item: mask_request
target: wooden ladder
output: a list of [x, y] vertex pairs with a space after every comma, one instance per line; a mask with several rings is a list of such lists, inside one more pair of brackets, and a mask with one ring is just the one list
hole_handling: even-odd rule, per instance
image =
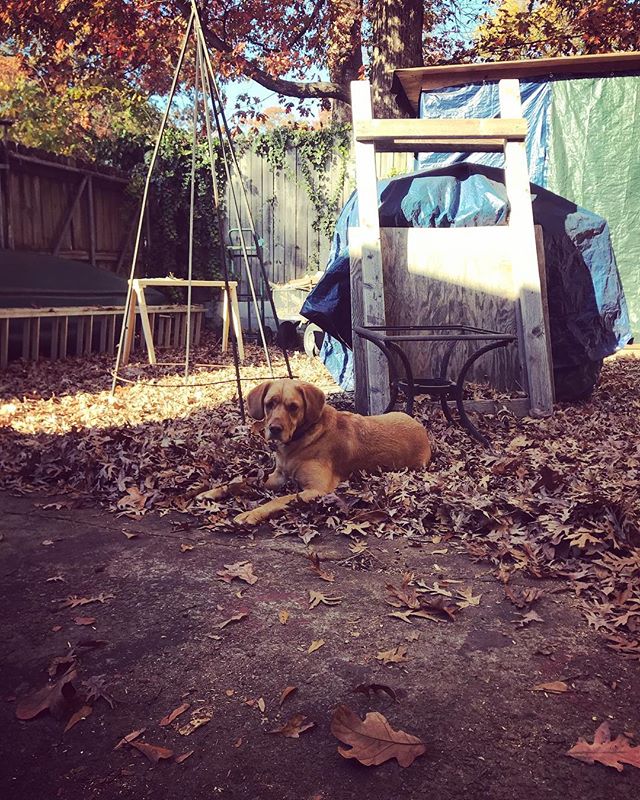
[[[496, 241], [509, 252], [510, 274], [505, 292], [516, 301], [518, 324], [518, 347], [531, 411], [540, 415], [550, 414], [553, 406], [553, 388], [550, 352], [548, 346], [532, 209], [525, 145], [528, 123], [522, 116], [519, 82], [510, 78], [499, 81], [500, 119], [373, 119], [369, 81], [352, 82], [351, 87], [356, 178], [360, 227], [349, 229], [351, 271], [352, 325], [385, 325], [385, 304], [382, 255], [377, 186], [376, 152], [504, 152], [505, 186], [510, 209], [508, 226], [494, 226]], [[357, 411], [380, 414], [389, 403], [388, 372], [385, 357], [376, 346], [360, 341], [354, 341]], [[451, 229], [460, 240], [475, 228]], [[475, 239], [469, 235], [470, 247]], [[416, 235], [427, 233], [422, 228]], [[460, 324], [463, 319], [449, 321]], [[492, 255], [488, 246], [486, 257]], [[430, 320], [415, 320], [426, 324]]]

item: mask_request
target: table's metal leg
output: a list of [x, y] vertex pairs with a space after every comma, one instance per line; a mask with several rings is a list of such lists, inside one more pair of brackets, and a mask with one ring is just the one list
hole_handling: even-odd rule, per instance
[[395, 343], [389, 342], [386, 344], [393, 352], [397, 354], [401, 361], [404, 368], [407, 386], [406, 395], [406, 413], [411, 416], [413, 416], [415, 387], [413, 374], [411, 365], [407, 356], [400, 346]]
[[[457, 343], [453, 340], [447, 349], [441, 363], [440, 374], [441, 379], [446, 380], [450, 358]], [[449, 394], [440, 397], [440, 401], [441, 407], [447, 421], [450, 425], [454, 425], [455, 421], [448, 405]]]
[[455, 394], [456, 403], [463, 427], [477, 440], [482, 443], [485, 447], [490, 448], [491, 444], [490, 442], [471, 421], [467, 414], [463, 404], [463, 399], [464, 383], [467, 373], [475, 361], [483, 355], [491, 350], [506, 346], [509, 342], [500, 341], [485, 346], [474, 353], [464, 364], [457, 380]]
[[376, 338], [367, 334], [367, 332], [358, 327], [354, 327], [353, 331], [360, 336], [366, 339], [376, 346], [382, 351], [386, 358], [388, 363], [390, 374], [390, 401], [383, 413], [387, 413], [393, 409], [397, 399], [399, 378], [397, 370], [391, 353], [385, 345]]

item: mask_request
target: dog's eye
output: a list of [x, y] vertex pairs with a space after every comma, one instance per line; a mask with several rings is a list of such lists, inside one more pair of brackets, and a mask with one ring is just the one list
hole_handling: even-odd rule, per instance
[[265, 409], [269, 410], [273, 407], [274, 403], [273, 398], [265, 403]]
[[290, 403], [292, 404], [289, 404], [288, 409], [291, 413], [295, 413], [298, 409], [298, 405], [294, 403]]

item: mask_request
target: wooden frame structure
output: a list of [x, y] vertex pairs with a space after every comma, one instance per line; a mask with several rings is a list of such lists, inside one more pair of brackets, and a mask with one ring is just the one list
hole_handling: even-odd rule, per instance
[[[70, 348], [69, 319], [77, 319], [74, 354], [85, 356], [93, 352], [94, 330], [99, 330], [97, 346], [99, 352], [114, 355], [116, 347], [116, 332], [117, 318], [124, 315], [124, 306], [80, 306], [74, 307], [24, 308], [0, 308], [0, 369], [6, 369], [9, 362], [9, 340], [12, 322], [21, 320], [21, 353], [23, 359], [35, 361], [41, 357], [41, 332], [43, 323], [51, 322], [51, 339], [48, 358], [54, 360], [66, 358]], [[186, 323], [187, 305], [153, 305], [146, 308], [150, 331], [159, 346], [176, 347], [183, 345], [186, 337]], [[205, 308], [201, 305], [194, 305], [191, 310], [194, 317], [193, 338], [194, 345], [199, 344]], [[135, 343], [132, 335], [129, 352], [133, 351]]]
[[[419, 274], [428, 286], [428, 281], [473, 287], [512, 304], [517, 323], [518, 349], [530, 411], [545, 416], [553, 411], [553, 385], [525, 150], [527, 123], [523, 120], [518, 80], [500, 80], [499, 88], [501, 119], [434, 120], [430, 119], [372, 119], [370, 84], [365, 81], [351, 83], [356, 173], [360, 226], [349, 230], [351, 270], [352, 325], [370, 326], [386, 324], [384, 271], [396, 281], [396, 272]], [[479, 150], [504, 153], [505, 186], [510, 206], [509, 224], [482, 228], [411, 229], [380, 229], [377, 192], [376, 151], [402, 151], [465, 152]], [[354, 342], [356, 409], [362, 412], [380, 413], [389, 401], [388, 373], [383, 355], [370, 343]], [[430, 324], [432, 319], [404, 320], [405, 324]], [[448, 319], [448, 323], [464, 324], [464, 318]], [[492, 320], [485, 320], [485, 327], [491, 327]]]
[[238, 346], [239, 359], [244, 360], [244, 349], [239, 308], [237, 294], [237, 282], [229, 280], [227, 289], [227, 283], [223, 280], [192, 280], [168, 278], [150, 278], [132, 279], [132, 290], [130, 302], [128, 308], [128, 316], [125, 322], [125, 332], [122, 356], [120, 362], [122, 366], [128, 363], [131, 351], [135, 329], [135, 314], [139, 313], [148, 355], [149, 363], [153, 365], [157, 364], [153, 339], [153, 331], [145, 296], [145, 288], [149, 286], [194, 287], [204, 287], [217, 288], [223, 290], [223, 327], [222, 350], [226, 351], [228, 347], [231, 317]]

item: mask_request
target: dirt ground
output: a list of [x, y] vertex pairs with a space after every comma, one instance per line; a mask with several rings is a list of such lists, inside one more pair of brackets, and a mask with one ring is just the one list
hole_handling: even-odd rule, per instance
[[[350, 798], [493, 798], [576, 798], [596, 800], [639, 796], [640, 770], [589, 766], [564, 756], [581, 735], [589, 739], [601, 721], [609, 720], [614, 734], [640, 732], [640, 678], [638, 665], [610, 652], [586, 625], [570, 596], [553, 593], [554, 581], [535, 582], [548, 590], [536, 608], [543, 621], [523, 626], [488, 565], [474, 562], [457, 545], [398, 539], [371, 544], [367, 560], [354, 557], [341, 533], [313, 540], [324, 567], [335, 575], [334, 583], [323, 582], [311, 568], [304, 543], [296, 539], [226, 534], [187, 528], [183, 517], [118, 519], [87, 503], [72, 509], [56, 508], [55, 498], [0, 496], [2, 624], [1, 795], [7, 798], [233, 798], [346, 800]], [[341, 757], [329, 728], [332, 710], [342, 702], [359, 712], [381, 711], [393, 726], [423, 738], [427, 753], [404, 770], [394, 761], [368, 768]], [[64, 723], [46, 713], [29, 722], [15, 719], [18, 698], [44, 684], [52, 657], [65, 655], [71, 645], [79, 650], [79, 679], [101, 678], [115, 706], [99, 698], [91, 715], [63, 734]], [[398, 584], [407, 569], [431, 582], [461, 581], [480, 602], [462, 609], [453, 621], [408, 623], [390, 616], [385, 584]], [[180, 764], [168, 760], [153, 764], [131, 746], [113, 749], [122, 737], [144, 727], [143, 741], [193, 755]], [[257, 583], [224, 582], [215, 575], [228, 563], [250, 560]], [[315, 724], [296, 739], [268, 733], [297, 712]], [[186, 737], [176, 731], [193, 713], [205, 709], [211, 720]], [[407, 662], [385, 666], [375, 655], [398, 645], [407, 645]], [[93, 597], [102, 593], [113, 597], [79, 608], [58, 608], [69, 595]], [[309, 608], [309, 590], [344, 598], [339, 605]], [[562, 679], [572, 690], [560, 695], [531, 690], [534, 685]], [[169, 727], [159, 727], [159, 720], [185, 701], [192, 706]], [[361, 684], [383, 684], [394, 690], [395, 700], [383, 692], [353, 692]], [[247, 616], [220, 629], [220, 623], [241, 611]], [[287, 685], [298, 687], [279, 707], [279, 697]], [[80, 615], [96, 621], [81, 627], [72, 621]], [[308, 654], [309, 644], [322, 639], [325, 645]], [[82, 647], [87, 640], [103, 640], [101, 647]], [[283, 610], [290, 615], [284, 625], [278, 617]]]
[[[127, 384], [111, 399], [108, 362], [98, 359], [11, 366], [0, 387], [0, 590], [3, 608], [0, 643], [0, 798], [11, 800], [150, 798], [297, 800], [467, 800], [480, 799], [620, 800], [640, 796], [640, 769], [584, 764], [565, 755], [581, 736], [590, 742], [601, 722], [640, 745], [640, 361], [609, 364], [593, 398], [581, 406], [558, 406], [553, 418], [517, 420], [506, 413], [480, 421], [495, 445], [489, 452], [446, 423], [439, 409], [418, 408], [435, 444], [434, 462], [427, 472], [357, 476], [326, 502], [300, 508], [254, 531], [235, 527], [232, 516], [261, 497], [235, 499], [210, 508], [198, 506], [194, 495], [216, 482], [269, 467], [271, 455], [238, 419], [231, 368], [196, 374], [193, 386], [150, 387], [147, 367], [133, 363]], [[421, 738], [427, 750], [406, 769], [393, 760], [372, 768], [342, 757], [330, 726], [334, 710], [342, 703], [358, 713], [381, 712], [393, 728]], [[294, 372], [331, 390], [326, 374], [302, 356], [293, 355]], [[218, 573], [239, 562], [250, 562], [256, 582], [224, 581]], [[248, 381], [260, 381], [265, 369], [257, 349], [243, 369]], [[304, 729], [296, 739], [275, 732], [293, 718]], [[418, 606], [428, 617], [410, 612], [412, 591], [422, 592]], [[219, 350], [202, 349], [203, 362], [220, 361]], [[185, 703], [190, 706], [167, 725], [162, 719]], [[561, 681], [561, 694], [533, 688]], [[58, 682], [67, 669], [77, 673], [64, 687]], [[123, 737], [143, 729], [137, 738], [116, 748]]]

